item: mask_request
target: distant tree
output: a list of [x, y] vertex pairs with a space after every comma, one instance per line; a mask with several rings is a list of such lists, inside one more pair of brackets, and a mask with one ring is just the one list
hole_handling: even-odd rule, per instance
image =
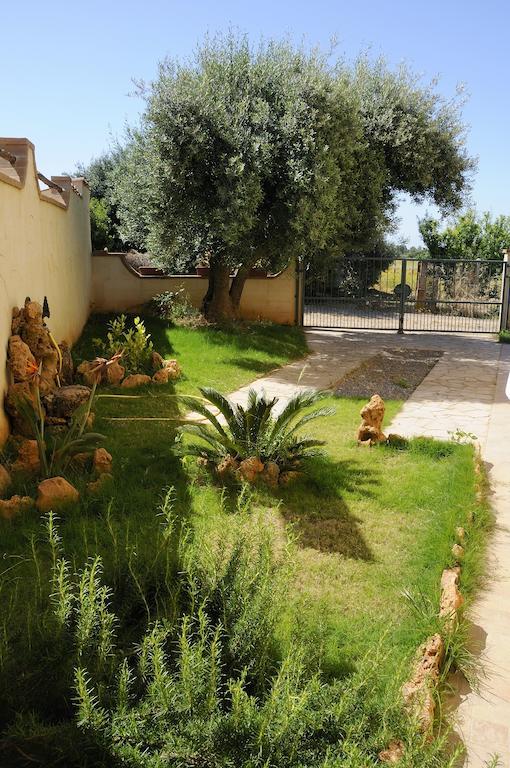
[[331, 66], [327, 57], [273, 41], [253, 50], [245, 37], [229, 35], [202, 44], [191, 63], [162, 62], [156, 81], [140, 89], [147, 103], [140, 130], [131, 135], [128, 147], [114, 175], [113, 192], [123, 238], [142, 237], [148, 249], [166, 266], [206, 260], [211, 269], [205, 309], [211, 317], [231, 317], [237, 315], [243, 287], [252, 266], [259, 263], [275, 269], [298, 255], [322, 264], [348, 253], [366, 253], [378, 248], [393, 219], [396, 194], [404, 190], [417, 199], [430, 198], [446, 211], [459, 205], [473, 165], [465, 150], [458, 104], [445, 104], [432, 88], [423, 88], [404, 68], [392, 74], [383, 63], [360, 59], [352, 71], [341, 64]]
[[119, 147], [92, 159], [87, 165], [80, 163], [73, 173], [85, 177], [89, 183], [91, 196], [90, 201], [91, 235], [93, 249], [101, 250], [105, 248], [112, 251], [126, 249], [126, 243], [119, 235], [118, 227], [119, 221], [117, 214], [116, 205], [112, 198], [112, 188], [113, 174], [120, 161], [124, 151]]
[[510, 216], [500, 215], [494, 219], [489, 212], [478, 216], [474, 210], [469, 210], [442, 228], [440, 221], [429, 217], [423, 218], [419, 224], [420, 233], [431, 257], [450, 259], [470, 259], [499, 260], [503, 258], [503, 251], [510, 248]]

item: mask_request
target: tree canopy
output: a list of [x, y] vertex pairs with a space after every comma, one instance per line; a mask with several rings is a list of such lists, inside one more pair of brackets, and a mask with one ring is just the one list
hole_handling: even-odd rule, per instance
[[510, 248], [510, 216], [500, 216], [493, 218], [489, 212], [478, 216], [474, 210], [469, 210], [442, 228], [439, 220], [428, 217], [423, 218], [419, 225], [421, 235], [430, 255], [437, 258], [450, 259], [464, 259], [501, 260], [503, 256], [503, 251]]
[[216, 317], [235, 315], [249, 269], [258, 263], [275, 270], [297, 255], [316, 260], [372, 251], [392, 224], [396, 195], [404, 190], [417, 199], [430, 198], [446, 212], [458, 207], [474, 166], [466, 151], [458, 101], [444, 102], [432, 86], [425, 87], [404, 67], [392, 73], [381, 60], [374, 63], [363, 57], [352, 68], [320, 53], [273, 41], [252, 48], [246, 37], [229, 34], [204, 42], [189, 62], [164, 61], [154, 82], [139, 88], [147, 104], [139, 128], [130, 132], [125, 150], [110, 175], [121, 239], [143, 243], [158, 260], [173, 269], [204, 261], [211, 267], [206, 309]]

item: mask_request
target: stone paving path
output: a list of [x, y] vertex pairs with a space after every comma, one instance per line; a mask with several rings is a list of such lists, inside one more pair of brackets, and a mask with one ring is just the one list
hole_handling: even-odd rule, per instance
[[468, 750], [464, 768], [483, 768], [495, 754], [499, 756], [501, 768], [510, 768], [510, 402], [506, 391], [510, 368], [510, 345], [500, 345], [487, 336], [434, 334], [406, 334], [400, 337], [393, 333], [308, 331], [307, 338], [312, 354], [306, 359], [283, 367], [232, 394], [236, 402], [245, 403], [250, 387], [281, 399], [281, 408], [297, 390], [329, 388], [347, 372], [384, 348], [443, 350], [443, 356], [407, 401], [389, 429], [407, 436], [422, 434], [448, 440], [457, 431], [475, 434], [489, 468], [497, 526], [490, 548], [489, 583], [471, 612], [473, 650], [479, 654], [485, 670], [479, 693], [472, 692], [465, 681], [457, 681], [457, 734]]

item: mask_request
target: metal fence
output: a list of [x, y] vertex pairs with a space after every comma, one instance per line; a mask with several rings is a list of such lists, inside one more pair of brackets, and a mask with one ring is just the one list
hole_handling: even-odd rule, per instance
[[402, 259], [391, 260], [378, 257], [347, 257], [319, 271], [305, 267], [303, 298], [303, 322], [305, 326], [346, 329], [363, 329], [482, 333], [497, 333], [502, 326], [502, 321], [507, 263], [503, 261], [474, 260]]

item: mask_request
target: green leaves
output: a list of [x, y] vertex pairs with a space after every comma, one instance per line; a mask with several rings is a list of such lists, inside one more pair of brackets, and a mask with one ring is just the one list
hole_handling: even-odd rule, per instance
[[228, 455], [239, 461], [255, 456], [263, 462], [276, 462], [281, 470], [296, 468], [306, 457], [317, 453], [316, 448], [324, 443], [320, 440], [304, 437], [298, 439], [297, 434], [305, 425], [318, 418], [325, 417], [334, 413], [334, 409], [317, 407], [325, 395], [315, 392], [302, 392], [294, 396], [283, 409], [279, 416], [274, 417], [273, 412], [278, 402], [278, 398], [268, 398], [251, 389], [248, 394], [246, 407], [232, 403], [219, 392], [211, 388], [201, 388], [201, 392], [206, 403], [197, 398], [184, 397], [180, 399], [181, 403], [204, 418], [208, 423], [188, 423], [181, 427], [176, 449], [179, 455], [201, 456], [216, 464]]

